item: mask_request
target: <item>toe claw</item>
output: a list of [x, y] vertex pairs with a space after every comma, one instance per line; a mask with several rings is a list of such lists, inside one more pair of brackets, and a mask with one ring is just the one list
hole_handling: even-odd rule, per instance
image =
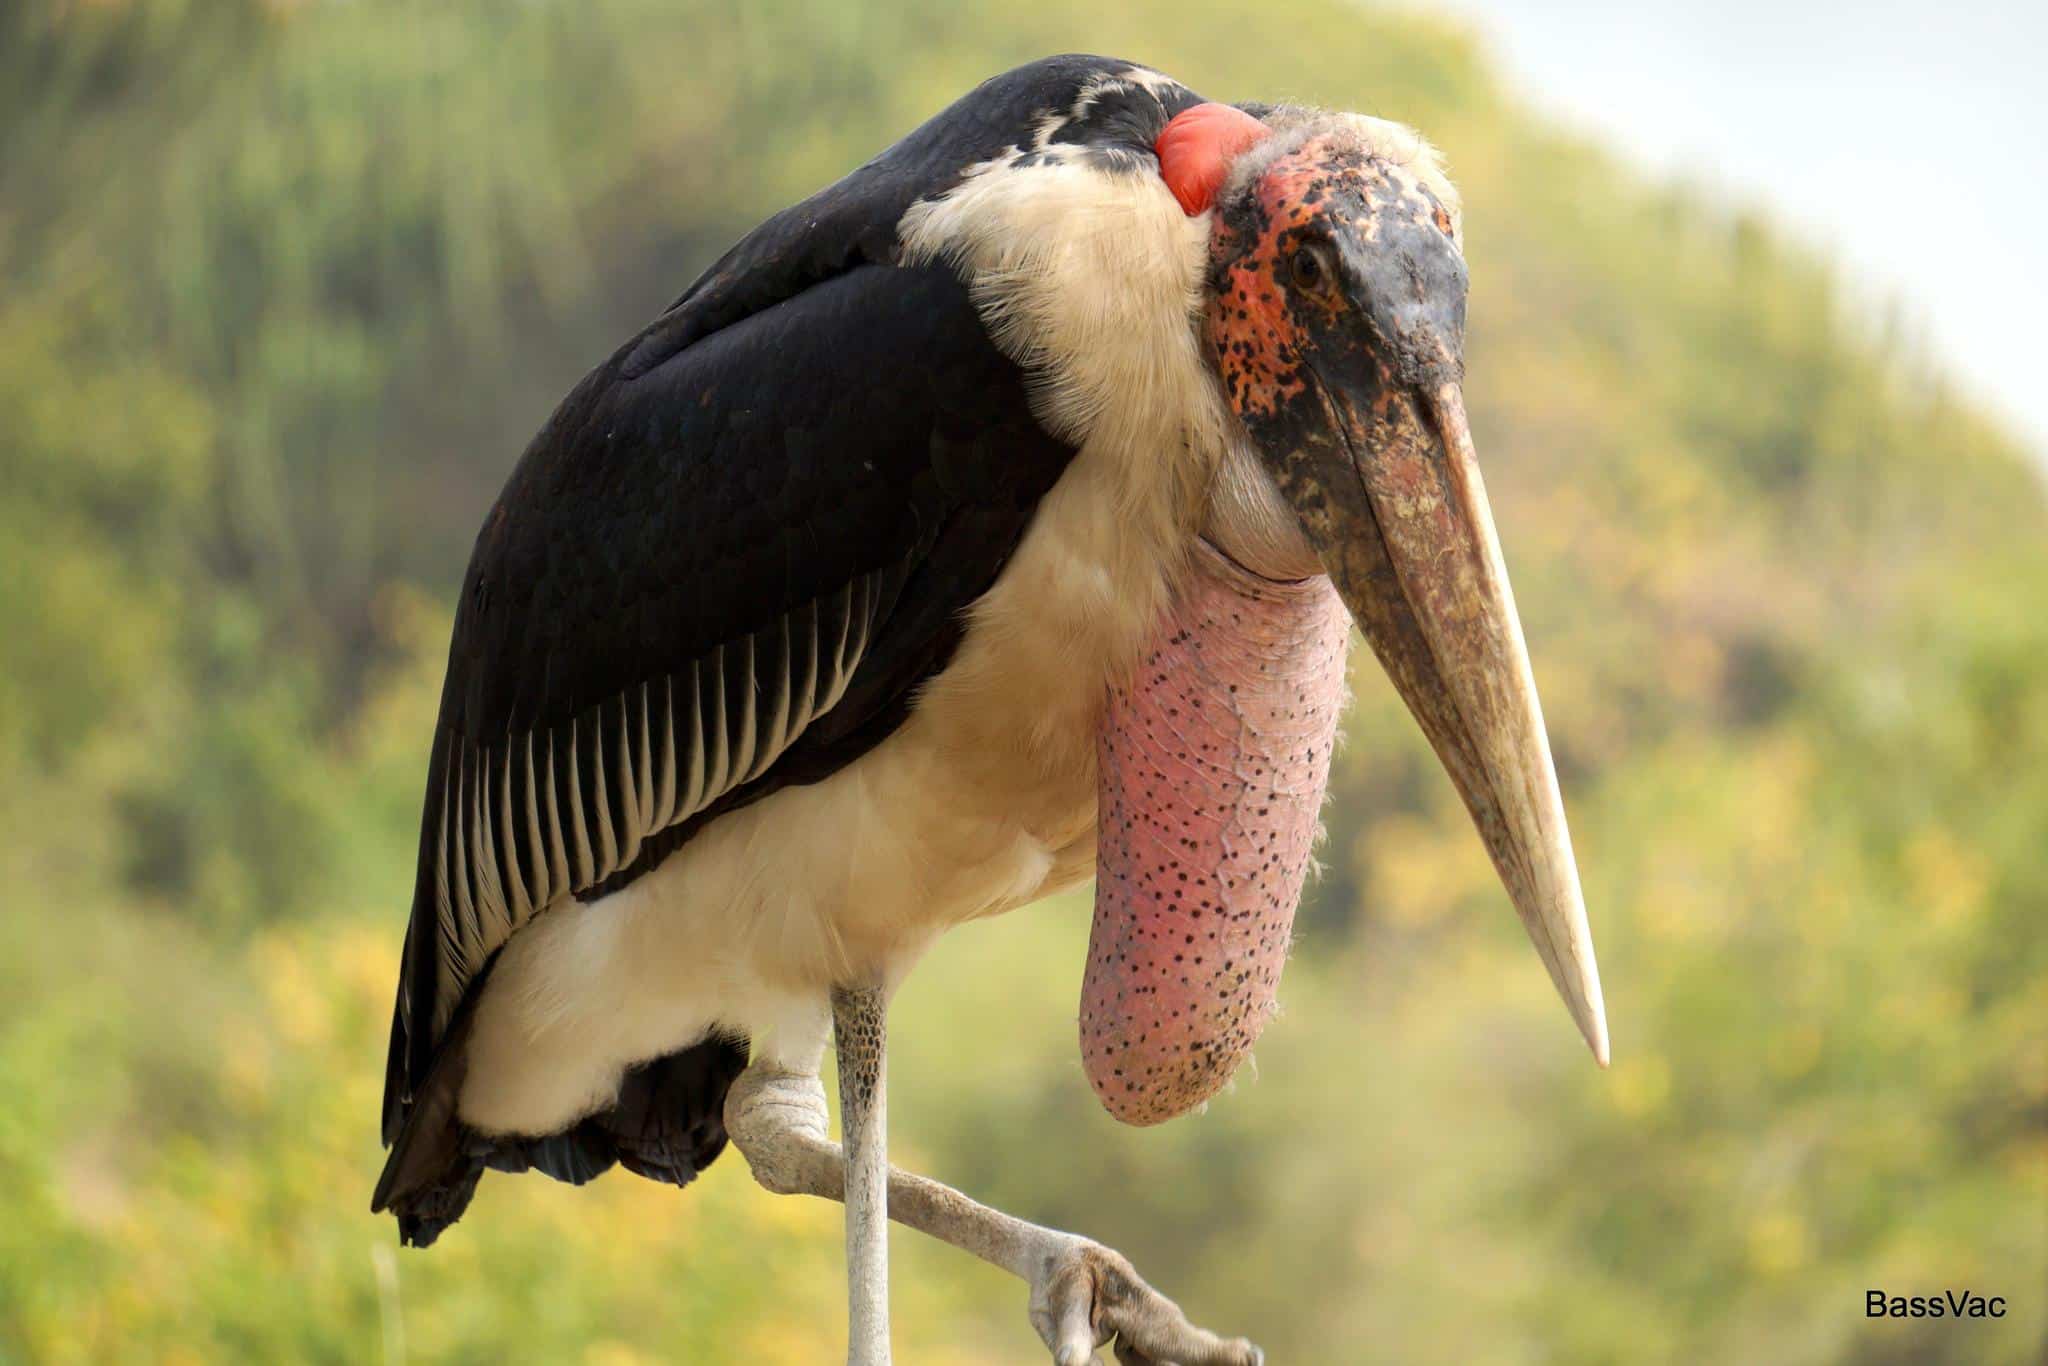
[[1113, 1342], [1120, 1366], [1263, 1366], [1261, 1351], [1243, 1338], [1225, 1340], [1193, 1325], [1176, 1305], [1145, 1282], [1119, 1253], [1091, 1242], [1075, 1239], [1048, 1259], [1032, 1286], [1030, 1319], [1059, 1366], [1086, 1366], [1094, 1360], [1093, 1348]]

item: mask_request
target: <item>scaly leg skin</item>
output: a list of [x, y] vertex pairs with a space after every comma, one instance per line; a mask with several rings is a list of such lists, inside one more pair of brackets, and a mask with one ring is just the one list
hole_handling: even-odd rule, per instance
[[835, 988], [832, 999], [844, 1142], [846, 1259], [849, 1302], [848, 1366], [891, 1366], [888, 1305], [889, 1253], [887, 1238], [888, 1167], [886, 1141], [886, 993], [879, 987]]
[[[1034, 1225], [979, 1204], [939, 1182], [889, 1167], [886, 1206], [888, 1217], [1014, 1273], [1029, 1286], [1029, 1318], [1059, 1366], [1083, 1366], [1094, 1359], [1094, 1349], [1115, 1340], [1117, 1359], [1127, 1366], [1261, 1366], [1262, 1353], [1245, 1339], [1222, 1339], [1191, 1324], [1179, 1308], [1144, 1282], [1119, 1253], [1076, 1235]], [[828, 1141], [824, 1088], [815, 1075], [755, 1063], [732, 1084], [725, 1106], [725, 1127], [759, 1183], [772, 1192], [845, 1200], [847, 1176], [840, 1146]]]

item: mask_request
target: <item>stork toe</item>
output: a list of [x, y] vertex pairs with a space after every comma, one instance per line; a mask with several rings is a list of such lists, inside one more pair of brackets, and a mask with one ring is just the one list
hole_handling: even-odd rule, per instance
[[1070, 1238], [1048, 1257], [1031, 1283], [1030, 1320], [1059, 1366], [1089, 1366], [1096, 1348], [1114, 1342], [1117, 1360], [1124, 1366], [1263, 1366], [1263, 1353], [1244, 1338], [1222, 1338], [1192, 1324], [1179, 1307], [1144, 1281], [1122, 1254], [1086, 1239]]

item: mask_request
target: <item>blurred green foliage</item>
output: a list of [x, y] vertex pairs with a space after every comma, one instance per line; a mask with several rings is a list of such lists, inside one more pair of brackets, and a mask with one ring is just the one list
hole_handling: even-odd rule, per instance
[[[1255, 1065], [1203, 1115], [1142, 1133], [1109, 1122], [1080, 1079], [1072, 1022], [1087, 914], [1076, 898], [958, 932], [913, 979], [896, 1012], [896, 1153], [1001, 1205], [1110, 1240], [1205, 1321], [1261, 1339], [1276, 1361], [1974, 1361], [2034, 1359], [2048, 1331], [2048, 515], [2019, 450], [1946, 391], [1928, 358], [1849, 323], [1831, 271], [1758, 219], [1681, 188], [1650, 189], [1505, 99], [1466, 36], [1423, 19], [1300, 0], [1217, 14], [1178, 5], [761, 2], [25, 0], [0, 13], [0, 1029], [0, 1361], [790, 1361], [830, 1360], [841, 1333], [836, 1209], [759, 1194], [733, 1158], [684, 1195], [616, 1174], [584, 1191], [497, 1177], [441, 1247], [412, 1255], [366, 1213], [383, 1045], [447, 608], [469, 535], [518, 448], [569, 384], [749, 223], [850, 167], [986, 74], [1052, 50], [1114, 51], [1156, 64], [1216, 97], [1309, 98], [1413, 121], [1445, 147], [1468, 196], [1474, 287], [1469, 396], [1545, 697], [1606, 970], [1616, 1065], [1589, 1067], [1436, 765], [1363, 652], [1324, 854], [1284, 998]], [[1037, 1361], [1016, 1284], [906, 1233], [897, 1240], [898, 1347], [907, 1362]], [[1929, 1294], [1954, 1285], [2009, 1297], [2000, 1322], [1866, 1322], [1864, 1290]]]

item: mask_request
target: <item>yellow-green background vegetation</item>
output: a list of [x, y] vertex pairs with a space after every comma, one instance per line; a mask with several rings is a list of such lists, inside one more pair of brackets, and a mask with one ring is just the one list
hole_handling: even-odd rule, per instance
[[[20, 1], [0, 8], [0, 1293], [0, 1361], [825, 1362], [840, 1349], [837, 1209], [759, 1193], [730, 1156], [683, 1194], [616, 1173], [585, 1190], [493, 1176], [463, 1224], [424, 1254], [367, 1214], [386, 1025], [450, 595], [475, 524], [518, 449], [565, 389], [755, 219], [844, 171], [987, 74], [1053, 50], [1101, 50], [1153, 62], [1216, 98], [1307, 97], [1416, 122], [1444, 146], [1467, 193], [1474, 283], [1469, 395], [1549, 714], [1606, 975], [1615, 1067], [1588, 1064], [1445, 781], [1363, 651], [1324, 853], [1277, 1019], [1255, 1062], [1204, 1114], [1147, 1132], [1109, 1122], [1082, 1081], [1073, 1029], [1087, 902], [1072, 898], [957, 933], [920, 969], [896, 1010], [893, 1116], [897, 1155], [1013, 1210], [1102, 1236], [1213, 1325], [1254, 1335], [1281, 1362], [2034, 1360], [2048, 1316], [2048, 514], [2020, 450], [1945, 389], [1936, 360], [1845, 317], [1843, 281], [1760, 217], [1697, 191], [1647, 186], [1510, 101], [1467, 36], [1429, 21], [1318, 1], [851, 5], [836, 0]], [[1019, 1286], [900, 1233], [895, 1308], [906, 1363], [1036, 1361]], [[2005, 1294], [2002, 1322], [1866, 1323], [1864, 1291]]]

